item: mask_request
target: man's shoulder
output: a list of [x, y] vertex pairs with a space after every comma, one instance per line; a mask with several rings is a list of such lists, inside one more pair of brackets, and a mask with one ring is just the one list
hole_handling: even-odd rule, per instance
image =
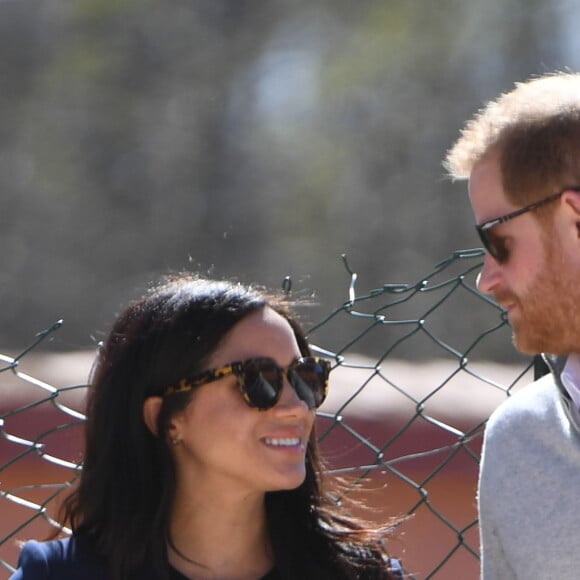
[[[559, 442], [563, 430], [562, 418], [557, 400], [560, 396], [558, 389], [551, 376], [547, 376], [523, 388], [499, 406], [490, 417], [485, 428], [484, 438], [480, 468], [480, 497], [489, 497], [513, 480], [514, 474], [513, 463], [533, 465], [538, 461], [543, 461], [542, 454], [539, 449], [550, 448], [556, 438]], [[504, 493], [502, 503], [513, 500], [513, 495]], [[499, 504], [494, 499], [494, 505]]]
[[549, 374], [526, 386], [502, 403], [491, 415], [487, 424], [486, 430], [490, 431], [500, 429], [508, 424], [517, 424], [534, 420], [541, 421], [552, 412], [560, 396], [559, 390], [555, 383], [553, 376]]

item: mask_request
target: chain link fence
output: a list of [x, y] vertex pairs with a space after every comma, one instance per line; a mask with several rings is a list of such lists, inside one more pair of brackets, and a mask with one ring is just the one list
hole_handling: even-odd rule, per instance
[[[347, 482], [347, 496], [359, 499], [368, 509], [356, 508], [378, 520], [409, 514], [394, 532], [390, 550], [416, 578], [477, 579], [479, 569], [477, 518], [475, 498], [482, 434], [487, 417], [512, 391], [532, 380], [532, 361], [520, 357], [518, 362], [500, 365], [488, 363], [480, 354], [490, 342], [503, 344], [510, 353], [510, 333], [500, 307], [477, 291], [474, 280], [482, 262], [482, 250], [457, 251], [414, 283], [388, 284], [359, 295], [357, 276], [344, 258], [347, 279], [345, 301], [310, 328], [309, 335], [316, 351], [334, 360], [330, 395], [318, 414], [317, 430], [328, 468]], [[44, 538], [57, 524], [54, 519], [60, 501], [75, 482], [80, 470], [85, 383], [57, 386], [37, 377], [46, 375], [42, 360], [26, 372], [27, 363], [41, 350], [39, 345], [61, 326], [61, 321], [39, 334], [29, 347], [14, 356], [0, 355], [0, 578], [8, 578], [16, 563], [19, 540]], [[65, 365], [79, 365], [84, 373], [90, 364], [90, 355], [67, 357]], [[333, 345], [333, 328], [347, 328], [348, 341]], [[285, 289], [291, 293], [289, 280]]]

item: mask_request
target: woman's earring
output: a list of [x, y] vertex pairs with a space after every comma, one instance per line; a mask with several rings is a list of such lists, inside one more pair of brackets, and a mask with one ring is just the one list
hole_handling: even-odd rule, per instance
[[179, 445], [181, 442], [181, 438], [175, 437], [176, 438], [172, 438], [171, 441], [172, 445], [175, 446]]

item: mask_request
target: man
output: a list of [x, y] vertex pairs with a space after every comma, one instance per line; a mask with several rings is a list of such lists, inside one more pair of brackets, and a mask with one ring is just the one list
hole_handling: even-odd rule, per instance
[[492, 296], [506, 310], [517, 350], [531, 354], [544, 352], [551, 373], [511, 397], [494, 412], [486, 427], [478, 493], [482, 552], [482, 579], [580, 579], [580, 74], [557, 73], [525, 81], [486, 106], [468, 124], [446, 157], [445, 165], [453, 178], [469, 178], [469, 195], [479, 235], [486, 250], [483, 268], [478, 279], [478, 289]]

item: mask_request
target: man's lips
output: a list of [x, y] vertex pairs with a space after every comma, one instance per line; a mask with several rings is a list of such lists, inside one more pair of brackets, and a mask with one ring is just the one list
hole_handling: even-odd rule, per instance
[[505, 310], [509, 311], [515, 307], [517, 303], [516, 299], [513, 295], [503, 294], [494, 294], [493, 297], [496, 302]]

